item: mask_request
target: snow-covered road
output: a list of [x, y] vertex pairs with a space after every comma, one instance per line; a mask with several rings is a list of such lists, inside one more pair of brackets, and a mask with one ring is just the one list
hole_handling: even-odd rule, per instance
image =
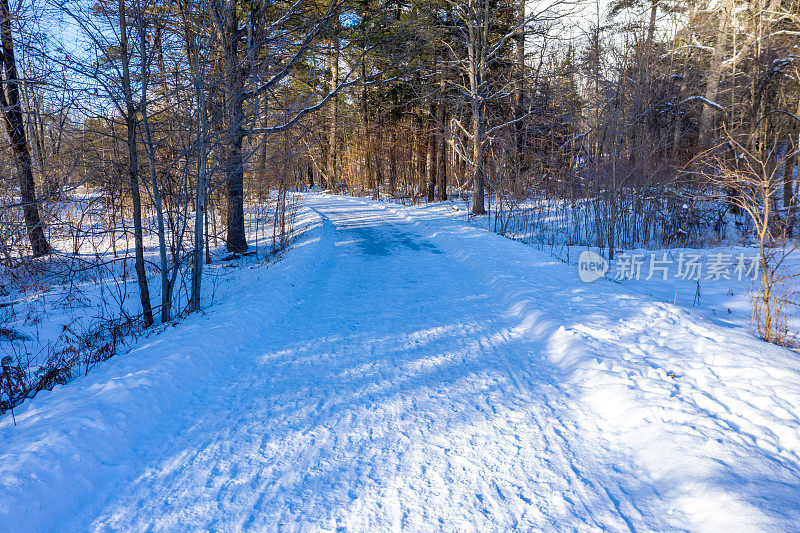
[[308, 219], [317, 223], [279, 265], [247, 271], [225, 300], [87, 377], [35, 399], [17, 415], [16, 429], [6, 415], [0, 423], [0, 530], [57, 529], [445, 531], [542, 530], [789, 530], [800, 521], [800, 366], [787, 351], [763, 344], [743, 332], [700, 321], [682, 309], [625, 293], [614, 283], [581, 284], [573, 269], [527, 247], [431, 212], [348, 198], [307, 195]]

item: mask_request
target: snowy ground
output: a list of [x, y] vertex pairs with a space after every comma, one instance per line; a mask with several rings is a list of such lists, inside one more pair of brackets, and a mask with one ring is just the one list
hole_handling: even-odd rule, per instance
[[[62, 349], [69, 349], [104, 323], [123, 315], [136, 317], [141, 311], [138, 283], [135, 272], [132, 237], [122, 235], [121, 228], [117, 229], [116, 242], [117, 255], [113, 253], [109, 232], [90, 229], [105, 227], [106, 220], [95, 212], [83, 221], [83, 230], [76, 246], [66, 235], [50, 235], [50, 244], [59, 251], [46, 257], [11, 267], [0, 265], [0, 325], [13, 331], [17, 340], [9, 342], [8, 336], [0, 335], [0, 359], [11, 355], [15, 364], [27, 369], [31, 373]], [[210, 250], [214, 263], [205, 267], [203, 282], [203, 302], [211, 302], [236, 267], [264, 262], [275, 248], [271, 233], [271, 221], [265, 217], [272, 201], [268, 199], [266, 206], [246, 206], [245, 213], [251, 254], [232, 262], [219, 260], [229, 255], [221, 239], [212, 239]], [[145, 268], [150, 281], [149, 286], [151, 302], [158, 307], [161, 299], [158, 241], [154, 231], [148, 231], [145, 238]], [[188, 289], [181, 282], [182, 272], [178, 279], [172, 309], [180, 312], [188, 298]], [[72, 198], [62, 206], [61, 215], [78, 208], [82, 198], [93, 199], [100, 198], [99, 193], [86, 193]], [[155, 226], [155, 220], [145, 217], [145, 228]], [[156, 307], [154, 313], [158, 319], [159, 309]], [[78, 215], [72, 214], [76, 225]], [[130, 229], [132, 221], [126, 221]]]
[[528, 247], [433, 211], [340, 197], [307, 195], [308, 219], [316, 221], [279, 264], [243, 270], [214, 306], [107, 363], [93, 373], [28, 402], [16, 412], [17, 427], [7, 413], [0, 422], [0, 530], [141, 529], [436, 530], [593, 530], [792, 531], [800, 519], [800, 355], [756, 340], [742, 326], [710, 320], [701, 313], [658, 300], [632, 286], [608, 282], [581, 283], [574, 267]]
[[[730, 219], [726, 241], [713, 243], [711, 237], [706, 248], [659, 247], [631, 249], [617, 248], [616, 260], [610, 262], [605, 279], [623, 285], [626, 290], [640, 293], [656, 300], [685, 307], [706, 319], [727, 326], [740, 326], [754, 330], [752, 319], [752, 295], [760, 286], [759, 272], [755, 269], [754, 274], [738, 275], [736, 271], [739, 256], [744, 257], [744, 267], [749, 268], [758, 251], [755, 245], [745, 246], [741, 244], [742, 237]], [[516, 225], [522, 234], [509, 230], [508, 237], [526, 242], [576, 269], [581, 252], [589, 250], [607, 257], [608, 249], [564, 244], [564, 240], [568, 238], [564, 220], [551, 221], [547, 227], [526, 228], [524, 212], [519, 212]], [[800, 276], [787, 280], [776, 287], [778, 294], [789, 302], [781, 310], [781, 317], [786, 321], [787, 340], [800, 348]], [[494, 229], [494, 221], [488, 216], [469, 216], [469, 202], [452, 197], [450, 201], [425, 204], [416, 207], [434, 214], [452, 217], [485, 228]], [[800, 273], [800, 250], [795, 243], [790, 243], [778, 274], [783, 275]], [[617, 269], [622, 268], [621, 261], [626, 256], [642, 259], [639, 277], [627, 276], [617, 279]], [[694, 275], [679, 276], [679, 262], [698, 259], [700, 271], [685, 272]], [[731, 263], [713, 275], [709, 270], [716, 258], [727, 258]], [[658, 266], [650, 277], [650, 256], [654, 256]], [[554, 239], [550, 244], [542, 244], [539, 237]], [[530, 233], [541, 229], [542, 234], [532, 239]], [[664, 277], [659, 268], [666, 269]]]

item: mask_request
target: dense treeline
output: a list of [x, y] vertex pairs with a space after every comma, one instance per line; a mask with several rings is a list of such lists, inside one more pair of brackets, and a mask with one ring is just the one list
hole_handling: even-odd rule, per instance
[[[552, 209], [570, 223], [563, 236], [567, 243], [597, 246], [611, 258], [618, 247], [695, 244], [723, 234], [736, 213], [769, 210], [763, 225], [746, 216], [742, 228], [755, 230], [763, 246], [791, 235], [795, 221], [797, 148], [800, 141], [800, 74], [796, 44], [800, 30], [800, 3], [796, 0], [614, 1], [602, 12], [599, 5], [569, 0], [327, 0], [321, 1], [137, 0], [24, 3], [13, 13], [7, 0], [2, 0], [2, 84], [0, 95], [7, 141], [2, 164], [2, 258], [8, 266], [30, 256], [72, 256], [99, 260], [131, 254], [144, 327], [200, 306], [203, 264], [213, 260], [209, 243], [223, 242], [231, 254], [247, 254], [257, 232], [272, 232], [272, 250], [288, 240], [297, 187], [309, 186], [370, 196], [436, 201], [454, 194], [469, 198], [472, 214], [494, 209], [495, 226], [505, 233], [522, 204], [538, 200], [547, 210], [525, 215], [543, 240]], [[153, 303], [150, 292], [155, 282], [161, 303]]]

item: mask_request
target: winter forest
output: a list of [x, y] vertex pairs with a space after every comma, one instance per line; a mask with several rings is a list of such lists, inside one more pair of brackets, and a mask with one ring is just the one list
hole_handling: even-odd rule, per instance
[[798, 0], [24, 0], [0, 2], [0, 530], [585, 531], [794, 531], [800, 523], [800, 4]]

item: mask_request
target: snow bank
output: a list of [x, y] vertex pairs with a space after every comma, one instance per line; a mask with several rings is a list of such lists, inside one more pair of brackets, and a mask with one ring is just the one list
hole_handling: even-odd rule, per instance
[[193, 416], [201, 407], [208, 392], [228, 380], [231, 373], [247, 372], [235, 355], [262, 337], [280, 311], [293, 303], [295, 292], [314, 271], [313, 265], [327, 257], [326, 248], [331, 246], [331, 224], [310, 208], [302, 208], [297, 227], [305, 227], [297, 241], [276, 264], [251, 266], [232, 276], [217, 293], [213, 307], [208, 314], [196, 313], [187, 318], [177, 327], [145, 340], [126, 354], [113, 358], [89, 375], [50, 392], [44, 391], [15, 411], [17, 426], [13, 426], [10, 412], [0, 418], [0, 531], [58, 530], [57, 517], [86, 509], [106, 489], [112, 479], [130, 479], [143, 463], [167, 444], [161, 437], [193, 424]]
[[521, 243], [506, 239], [461, 221], [444, 218], [425, 209], [387, 206], [388, 210], [402, 214], [436, 245], [478, 273], [511, 315], [516, 316], [528, 336], [541, 341], [542, 353], [530, 353], [533, 358], [547, 358], [558, 371], [559, 384], [577, 404], [590, 406], [598, 430], [629, 451], [652, 482], [664, 492], [660, 496], [689, 521], [673, 523], [695, 531], [794, 530], [800, 518], [800, 355], [754, 338], [744, 327], [711, 322], [693, 311], [653, 299], [632, 288], [605, 280], [586, 285], [578, 279], [577, 269]]

